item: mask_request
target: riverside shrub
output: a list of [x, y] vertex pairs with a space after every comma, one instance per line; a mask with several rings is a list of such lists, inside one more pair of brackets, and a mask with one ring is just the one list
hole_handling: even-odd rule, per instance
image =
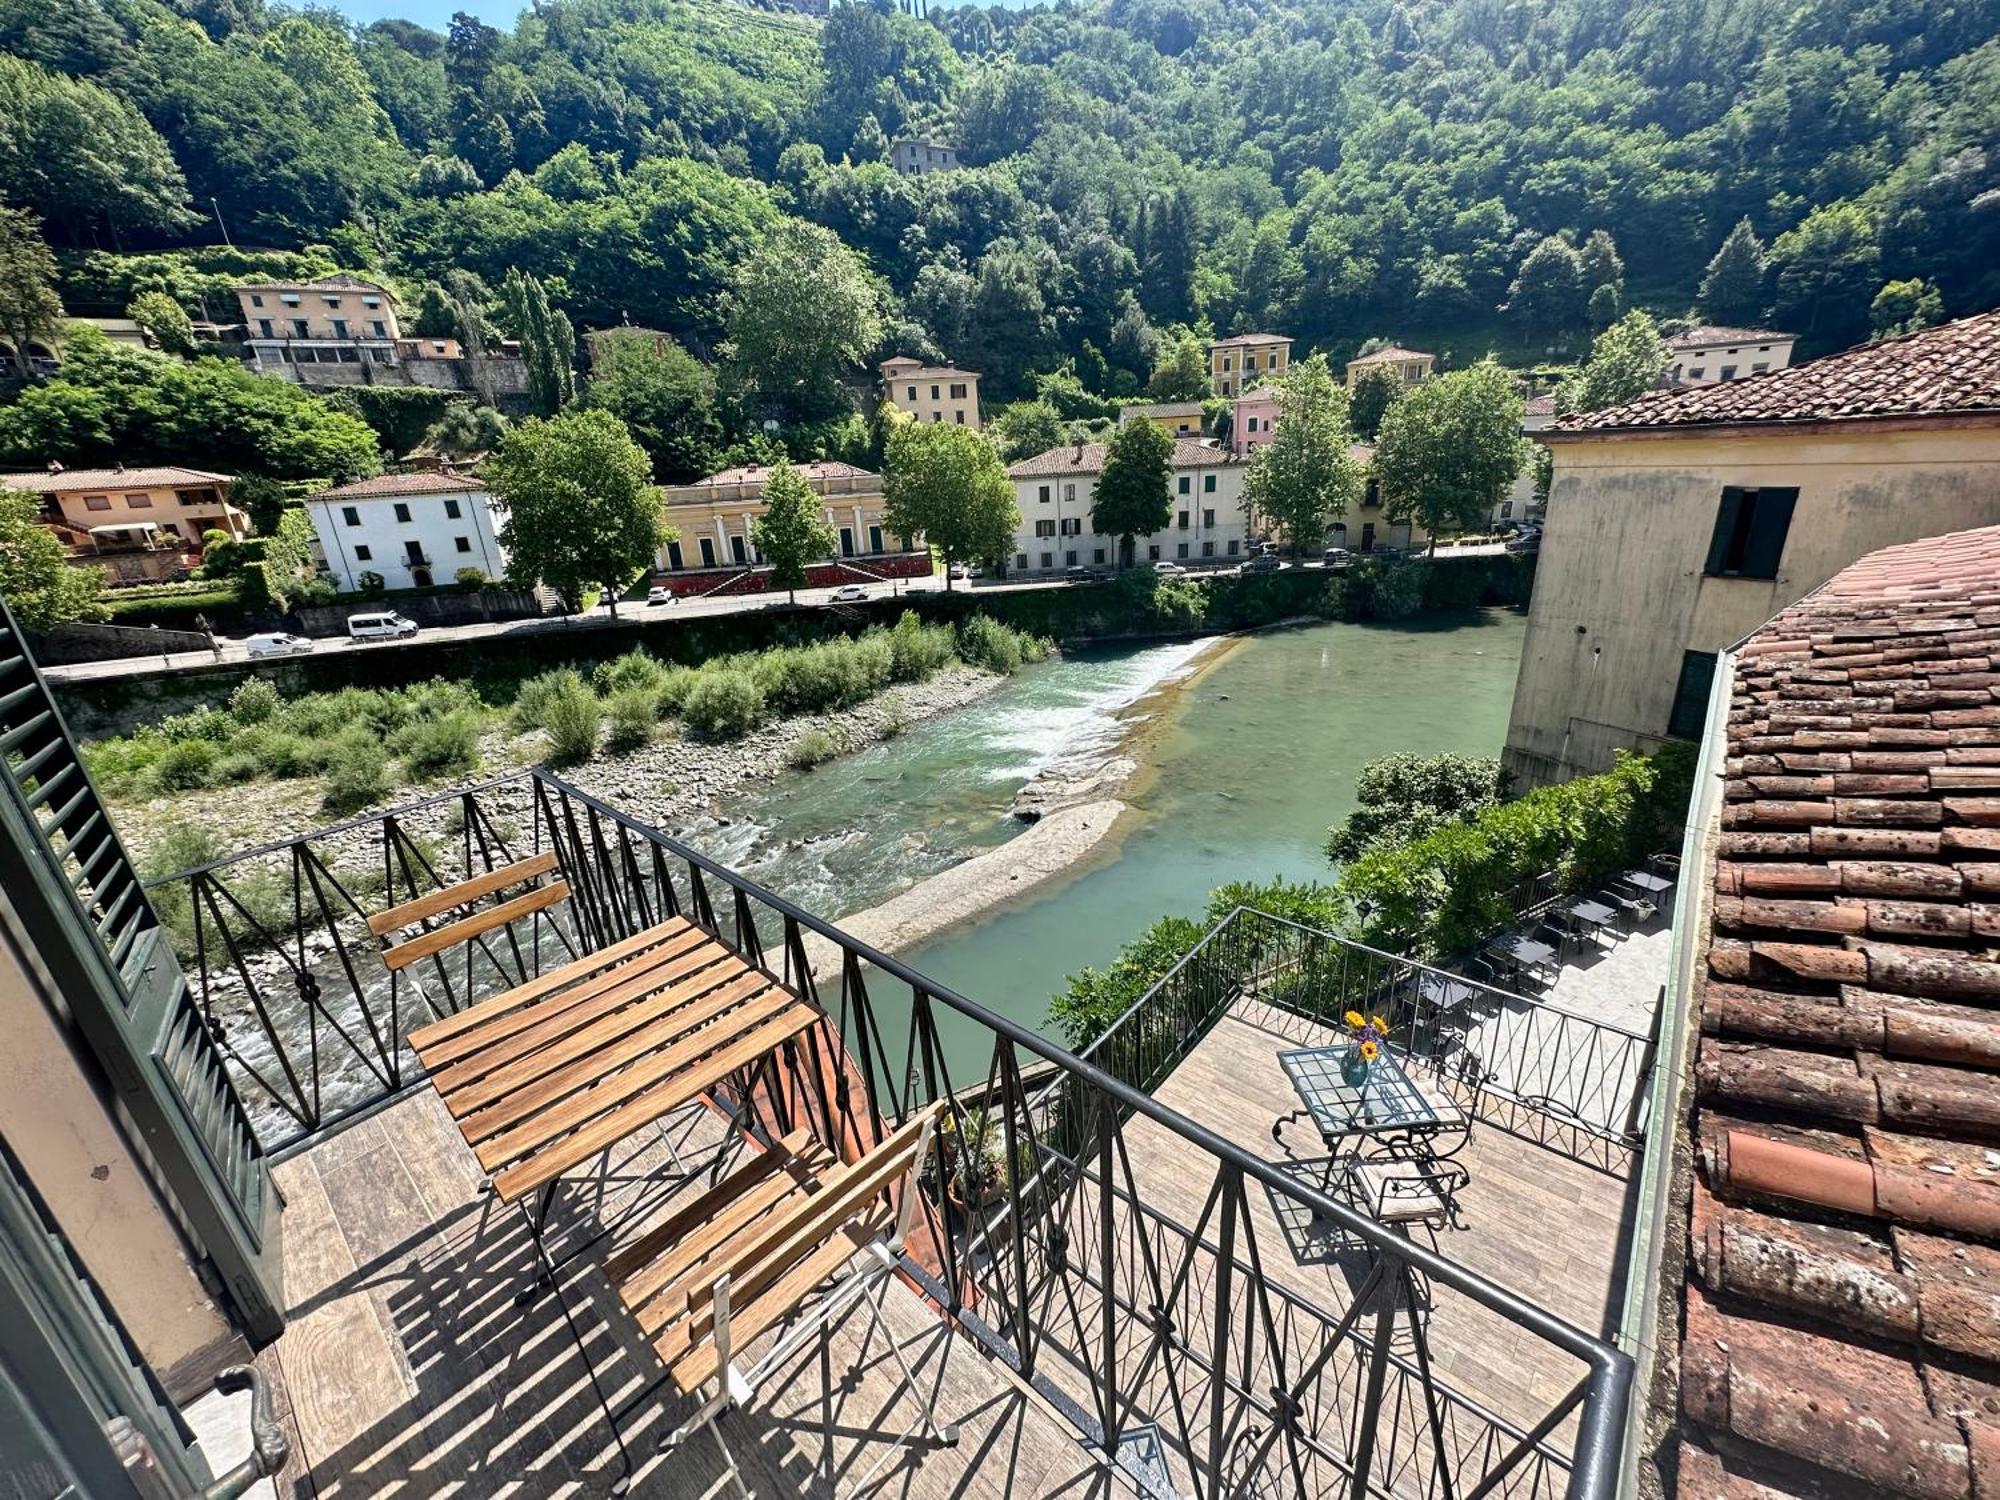
[[571, 668], [564, 667], [532, 676], [521, 683], [512, 706], [511, 717], [516, 728], [521, 731], [546, 728], [549, 708], [559, 698], [579, 690], [588, 691], [588, 686], [578, 672]]
[[213, 781], [220, 752], [215, 742], [207, 739], [193, 738], [170, 741], [153, 762], [151, 773], [155, 786], [162, 791], [190, 790], [208, 785]]
[[339, 814], [351, 813], [386, 796], [389, 790], [389, 758], [380, 737], [358, 726], [340, 734], [330, 748], [326, 768], [323, 802], [327, 811]]
[[1019, 670], [1025, 656], [1020, 633], [987, 615], [975, 614], [959, 623], [957, 645], [960, 656], [969, 663], [1008, 676]]
[[612, 693], [606, 698], [604, 706], [609, 722], [607, 748], [619, 751], [628, 751], [640, 748], [650, 743], [655, 732], [659, 713], [656, 689], [634, 684]]
[[955, 634], [947, 624], [926, 625], [914, 611], [905, 611], [887, 635], [892, 661], [892, 675], [898, 681], [921, 682], [950, 666], [958, 659]]
[[592, 681], [598, 692], [608, 698], [624, 690], [640, 689], [656, 693], [668, 669], [641, 647], [636, 648], [608, 662], [601, 663], [594, 671]]
[[473, 712], [459, 708], [440, 717], [420, 719], [406, 729], [398, 742], [405, 769], [413, 776], [422, 779], [433, 779], [469, 773], [477, 769], [480, 760], [479, 743], [480, 720]]
[[282, 706], [280, 696], [275, 686], [267, 680], [253, 677], [245, 680], [231, 694], [229, 700], [229, 714], [241, 725], [263, 724], [278, 714]]
[[562, 686], [540, 710], [547, 737], [549, 757], [559, 762], [574, 763], [589, 759], [596, 752], [602, 717], [599, 699], [587, 684], [571, 673], [574, 680]]
[[700, 672], [683, 705], [683, 718], [693, 728], [715, 739], [737, 739], [750, 731], [762, 720], [765, 710], [764, 690], [750, 672], [732, 667], [711, 667]]

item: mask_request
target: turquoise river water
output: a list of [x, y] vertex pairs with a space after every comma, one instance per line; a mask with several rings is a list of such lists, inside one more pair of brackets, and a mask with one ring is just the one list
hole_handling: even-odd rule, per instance
[[1198, 914], [1213, 887], [1234, 880], [1327, 878], [1324, 831], [1351, 807], [1355, 772], [1368, 760], [1395, 751], [1497, 753], [1502, 742], [1526, 620], [1513, 612], [1485, 611], [1400, 627], [1325, 624], [1248, 637], [1186, 681], [1200, 643], [1072, 655], [1029, 670], [981, 702], [815, 771], [790, 775], [685, 830], [695, 844], [811, 909], [834, 917], [860, 910], [1021, 831], [1007, 811], [1015, 792], [1045, 764], [1101, 760], [1122, 741], [1143, 765], [1122, 796], [1134, 809], [1117, 841], [1070, 874], [900, 956], [922, 971], [995, 1009], [1038, 1028], [1067, 973], [1111, 958], [1121, 944], [1163, 914]]

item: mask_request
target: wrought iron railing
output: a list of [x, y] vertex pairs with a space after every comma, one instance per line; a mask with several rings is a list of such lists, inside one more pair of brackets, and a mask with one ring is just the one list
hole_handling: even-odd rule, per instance
[[[746, 960], [815, 1001], [846, 1048], [829, 1076], [803, 1081], [795, 1093], [747, 1082], [722, 1097], [751, 1131], [772, 1130], [803, 1108], [829, 1140], [860, 1147], [940, 1099], [950, 1117], [928, 1171], [927, 1226], [905, 1268], [955, 1323], [1071, 1417], [1090, 1443], [1148, 1490], [1197, 1496], [1401, 1496], [1443, 1500], [1610, 1496], [1629, 1387], [1630, 1361], [1599, 1339], [1390, 1230], [1162, 1105], [1128, 1079], [980, 1006], [555, 776], [536, 771], [400, 808], [182, 872], [150, 887], [187, 956], [199, 999], [274, 1145], [298, 1145], [411, 1084], [418, 1074], [400, 1038], [421, 1020], [674, 915], [697, 923]], [[428, 965], [420, 987], [391, 986], [364, 928], [365, 913], [542, 850], [554, 852], [573, 893], [567, 917], [528, 923]], [[1482, 1322], [1561, 1368], [1561, 1395], [1528, 1412], [1456, 1390], [1437, 1374], [1431, 1328]], [[1342, 1246], [1351, 1289], [1324, 1307], [1266, 1272], [1289, 1254], [1288, 1223]], [[1323, 950], [1304, 941], [1290, 958], [1265, 953], [1247, 921], [1230, 927], [1270, 985]], [[1182, 1188], [1186, 1222], [1155, 1200], [1161, 1172]], [[987, 1189], [970, 1192], [966, 1164], [993, 1159]]]

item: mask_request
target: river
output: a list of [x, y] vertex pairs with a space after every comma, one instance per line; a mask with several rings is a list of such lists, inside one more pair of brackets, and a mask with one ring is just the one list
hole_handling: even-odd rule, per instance
[[1007, 812], [1016, 790], [1050, 761], [1103, 759], [1122, 741], [1139, 751], [1144, 767], [1122, 794], [1133, 809], [1122, 837], [1072, 875], [902, 955], [918, 969], [1036, 1028], [1069, 971], [1108, 960], [1124, 942], [1165, 913], [1199, 914], [1212, 887], [1235, 880], [1327, 878], [1324, 831], [1351, 807], [1354, 775], [1366, 761], [1394, 751], [1499, 753], [1526, 621], [1517, 613], [1489, 610], [1403, 626], [1313, 625], [1235, 641], [1187, 686], [1166, 690], [1201, 658], [1201, 642], [1072, 655], [1029, 670], [981, 702], [816, 770], [791, 775], [684, 830], [694, 844], [813, 910], [837, 916], [863, 909], [1021, 830]]

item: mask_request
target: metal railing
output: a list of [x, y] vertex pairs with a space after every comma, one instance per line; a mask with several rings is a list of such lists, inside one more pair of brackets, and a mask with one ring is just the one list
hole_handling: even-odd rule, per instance
[[[1066, 1414], [1105, 1461], [1122, 1465], [1142, 1489], [1218, 1498], [1252, 1495], [1599, 1500], [1611, 1494], [1630, 1381], [1630, 1361], [1601, 1340], [1361, 1214], [1159, 1103], [1131, 1080], [1127, 1059], [1107, 1069], [962, 996], [554, 775], [537, 772], [485, 784], [204, 865], [148, 887], [182, 945], [202, 1007], [276, 1145], [298, 1145], [411, 1084], [417, 1068], [400, 1039], [416, 1023], [675, 915], [698, 924], [752, 965], [816, 1002], [827, 1016], [825, 1065], [781, 1089], [746, 1077], [719, 1092], [746, 1130], [769, 1134], [808, 1118], [826, 1140], [857, 1151], [940, 1099], [949, 1117], [926, 1173], [925, 1224], [905, 1268], [949, 1319]], [[363, 926], [365, 912], [542, 850], [554, 852], [573, 895], [561, 920], [536, 919], [423, 965], [421, 986], [390, 986]], [[1440, 1319], [1457, 1329], [1484, 1323], [1560, 1366], [1560, 1395], [1531, 1411], [1497, 1411], [1439, 1378], [1431, 1350]], [[1343, 1245], [1351, 1293], [1324, 1307], [1272, 1274], [1290, 1251], [1285, 1225], [1302, 1222]], [[1174, 1183], [1183, 1218], [1158, 1201], [1161, 1181]]]

